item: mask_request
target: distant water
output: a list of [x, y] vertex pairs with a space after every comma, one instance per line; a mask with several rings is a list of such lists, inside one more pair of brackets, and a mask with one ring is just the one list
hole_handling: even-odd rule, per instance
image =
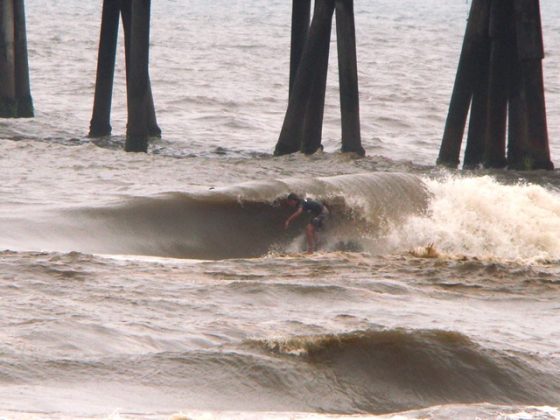
[[[334, 31], [325, 117], [324, 154], [272, 157], [286, 107], [287, 93], [291, 2], [254, 0], [153, 2], [151, 79], [162, 139], [153, 142], [147, 155], [123, 153], [126, 111], [122, 41], [117, 65], [111, 138], [92, 141], [86, 137], [92, 107], [101, 2], [27, 0], [32, 93], [37, 116], [30, 120], [0, 120], [0, 352], [0, 419], [75, 419], [80, 418], [173, 419], [463, 418], [504, 419], [560, 419], [560, 176], [558, 172], [448, 171], [435, 166], [469, 8], [463, 0], [374, 0], [356, 3], [362, 132], [367, 158], [340, 155], [340, 125]], [[544, 65], [552, 159], [559, 166], [560, 106], [560, 2], [541, 0], [547, 58]], [[302, 255], [304, 219], [285, 231], [282, 224], [291, 212], [281, 201], [290, 190], [322, 200], [330, 207], [332, 215], [315, 256]]]

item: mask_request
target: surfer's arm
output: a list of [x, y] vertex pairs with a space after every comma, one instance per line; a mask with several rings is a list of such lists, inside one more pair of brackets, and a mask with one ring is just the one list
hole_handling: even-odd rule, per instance
[[285, 228], [287, 229], [292, 221], [298, 217], [300, 216], [303, 211], [303, 209], [304, 208], [300, 207], [286, 220], [285, 224]]

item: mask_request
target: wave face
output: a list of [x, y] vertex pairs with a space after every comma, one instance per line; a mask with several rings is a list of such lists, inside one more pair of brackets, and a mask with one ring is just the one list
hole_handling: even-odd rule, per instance
[[323, 201], [332, 211], [325, 230], [320, 236], [320, 248], [325, 251], [363, 250], [373, 254], [402, 253], [432, 244], [440, 256], [467, 257], [524, 263], [560, 261], [560, 196], [557, 191], [540, 185], [503, 183], [490, 176], [474, 177], [448, 177], [441, 179], [420, 178], [410, 174], [394, 173], [366, 173], [304, 179], [297, 178], [235, 184], [227, 187], [127, 198], [117, 202], [91, 207], [60, 208], [0, 218], [0, 248], [28, 251], [53, 251], [156, 256], [177, 258], [212, 259], [258, 257], [271, 252], [296, 253], [305, 250], [304, 229], [307, 218], [301, 217], [286, 231], [283, 224], [293, 210], [282, 201], [290, 191]]
[[[367, 413], [381, 414], [451, 404], [474, 404], [482, 402], [512, 405], [557, 405], [560, 388], [560, 382], [556, 375], [543, 372], [531, 365], [538, 362], [536, 355], [517, 352], [513, 354], [481, 347], [459, 332], [438, 330], [389, 329], [357, 331], [340, 334], [297, 336], [275, 339], [250, 339], [218, 348], [186, 351], [179, 343], [176, 351], [145, 352], [134, 354], [116, 352], [109, 356], [72, 359], [32, 355], [14, 357], [0, 379], [1, 384], [20, 385], [39, 380], [38, 386], [51, 378], [57, 378], [60, 387], [71, 385], [71, 391], [95, 395], [99, 387], [112, 389], [111, 397], [126, 404], [132, 400], [144, 410], [155, 410], [151, 404], [164, 402], [171, 407], [211, 410], [242, 410], [305, 411], [348, 414]], [[27, 390], [16, 389], [32, 401], [34, 388]]]
[[472, 403], [481, 401], [512, 404], [553, 404], [557, 402], [560, 383], [556, 377], [545, 374], [530, 365], [530, 355], [512, 355], [484, 348], [470, 340], [467, 336], [454, 331], [393, 329], [378, 331], [372, 330], [321, 336], [309, 336], [252, 342], [271, 354], [302, 361], [316, 371], [316, 377], [333, 382], [324, 387], [331, 389], [331, 399], [349, 400], [353, 412], [382, 413], [452, 403]]
[[426, 207], [428, 195], [422, 182], [412, 174], [372, 173], [321, 178], [284, 180], [246, 183], [229, 187], [191, 193], [174, 192], [151, 197], [136, 197], [114, 205], [92, 208], [67, 209], [22, 222], [23, 228], [15, 222], [6, 227], [13, 241], [6, 248], [73, 251], [117, 254], [130, 254], [199, 259], [217, 259], [261, 256], [271, 251], [298, 251], [306, 221], [303, 216], [288, 231], [284, 230], [284, 221], [294, 210], [285, 205], [282, 199], [291, 191], [323, 201], [332, 210], [323, 246], [328, 249], [338, 247], [348, 238], [354, 238], [375, 232], [390, 220], [395, 222]]

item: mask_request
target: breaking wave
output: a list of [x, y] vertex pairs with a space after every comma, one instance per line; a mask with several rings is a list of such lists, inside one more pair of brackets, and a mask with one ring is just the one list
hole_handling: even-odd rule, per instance
[[533, 184], [504, 184], [491, 177], [449, 177], [442, 179], [420, 178], [410, 174], [377, 172], [308, 179], [297, 178], [245, 183], [226, 187], [128, 198], [95, 207], [63, 208], [0, 218], [0, 248], [22, 251], [51, 251], [133, 255], [202, 259], [247, 258], [263, 256], [269, 253], [296, 253], [304, 250], [305, 217], [298, 219], [288, 230], [284, 230], [284, 222], [293, 210], [285, 205], [283, 198], [290, 192], [321, 200], [329, 207], [331, 216], [324, 231], [320, 236], [323, 251], [366, 251], [374, 254], [401, 253], [428, 246], [436, 257], [468, 257], [525, 263], [559, 261], [560, 254], [560, 196], [557, 191]]
[[321, 178], [276, 180], [248, 183], [196, 192], [174, 192], [148, 197], [136, 197], [108, 206], [60, 210], [29, 220], [20, 221], [13, 219], [7, 223], [3, 247], [12, 249], [86, 252], [112, 254], [129, 254], [200, 259], [240, 258], [261, 256], [271, 251], [297, 251], [305, 222], [303, 217], [286, 232], [282, 224], [292, 211], [282, 200], [290, 191], [322, 200], [331, 211], [326, 249], [346, 246], [347, 237], [351, 240], [377, 232], [389, 221], [396, 223], [412, 213], [417, 213], [426, 207], [428, 198], [423, 182], [413, 175], [389, 173], [372, 173]]
[[402, 224], [396, 225], [385, 239], [388, 248], [407, 249], [429, 245], [442, 254], [512, 261], [518, 261], [522, 263], [560, 261], [560, 195], [557, 190], [534, 184], [526, 183], [504, 184], [490, 176], [474, 177], [457, 177], [450, 176], [443, 179], [425, 179], [424, 181], [432, 196], [426, 212], [413, 215]]

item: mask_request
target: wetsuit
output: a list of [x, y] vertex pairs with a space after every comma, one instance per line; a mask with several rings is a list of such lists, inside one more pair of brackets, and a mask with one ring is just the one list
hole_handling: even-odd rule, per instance
[[304, 199], [300, 201], [300, 208], [305, 212], [312, 215], [311, 223], [317, 230], [323, 227], [329, 213], [328, 209], [323, 204], [318, 201], [309, 199]]

